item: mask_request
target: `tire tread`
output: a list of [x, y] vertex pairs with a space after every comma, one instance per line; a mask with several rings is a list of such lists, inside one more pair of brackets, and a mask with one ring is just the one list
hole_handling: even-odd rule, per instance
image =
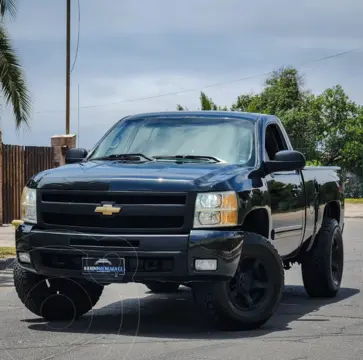
[[[275, 305], [269, 313], [264, 314], [263, 319], [257, 321], [245, 322], [241, 322], [231, 317], [222, 307], [217, 305], [214, 301], [214, 287], [210, 284], [197, 284], [193, 289], [194, 299], [203, 316], [209, 322], [222, 330], [230, 330], [234, 331], [245, 330], [250, 330], [258, 328], [265, 324], [274, 313], [279, 304], [282, 297], [284, 286], [282, 285]], [[280, 273], [279, 275], [283, 285], [284, 284], [285, 278], [283, 263], [275, 247], [266, 238], [254, 233], [245, 232], [244, 235], [250, 242], [256, 245], [266, 246], [280, 264]]]
[[[46, 280], [46, 277], [28, 271], [22, 268], [20, 264], [15, 259], [13, 272], [15, 288], [19, 298], [26, 308], [36, 315], [44, 318], [47, 320], [65, 320], [69, 319], [68, 313], [59, 308], [50, 310], [44, 313], [42, 311], [42, 305], [49, 295], [41, 290], [40, 286], [42, 282]], [[77, 283], [85, 291], [75, 294], [76, 299], [72, 299], [75, 309], [75, 313], [70, 317], [74, 318], [78, 318], [91, 310], [100, 298], [103, 291], [103, 286], [84, 280], [72, 280], [72, 281]], [[83, 299], [79, 299], [80, 295]]]
[[335, 297], [339, 289], [333, 289], [330, 283], [330, 276], [327, 269], [329, 267], [327, 263], [329, 260], [328, 256], [331, 256], [328, 252], [331, 246], [331, 237], [332, 233], [339, 225], [336, 219], [327, 218], [323, 220], [322, 225], [316, 238], [313, 246], [309, 252], [305, 254], [301, 266], [303, 281], [305, 289], [310, 297]]

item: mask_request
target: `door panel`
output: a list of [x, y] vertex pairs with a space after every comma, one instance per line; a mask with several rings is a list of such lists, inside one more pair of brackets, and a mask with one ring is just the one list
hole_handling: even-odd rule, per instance
[[[305, 217], [305, 195], [303, 187], [301, 172], [297, 171], [287, 171], [270, 174], [266, 179], [271, 201], [272, 229], [271, 240], [281, 256], [285, 256], [290, 254], [299, 247], [302, 241]], [[289, 149], [277, 123], [273, 123], [268, 125], [266, 129], [265, 148], [265, 158], [273, 160], [276, 152]]]
[[281, 256], [289, 255], [300, 245], [302, 240], [305, 214], [305, 199], [300, 174], [296, 172], [273, 173], [267, 183], [268, 188], [271, 198], [271, 209], [273, 228], [273, 242]]

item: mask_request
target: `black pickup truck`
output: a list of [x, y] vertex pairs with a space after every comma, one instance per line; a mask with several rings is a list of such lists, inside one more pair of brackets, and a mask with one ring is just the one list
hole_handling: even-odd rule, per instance
[[14, 282], [19, 297], [29, 310], [49, 321], [73, 319], [87, 313], [99, 299], [104, 287], [112, 283], [138, 282], [144, 284], [154, 293], [177, 291], [181, 284], [191, 288], [196, 303], [205, 315], [222, 329], [251, 329], [260, 327], [272, 316], [280, 301], [284, 286], [284, 271], [294, 263], [301, 264], [304, 287], [311, 297], [334, 297], [339, 290], [343, 272], [344, 193], [338, 167], [307, 167], [304, 155], [294, 150], [280, 120], [276, 116], [235, 112], [199, 111], [195, 112], [168, 112], [141, 114], [123, 118], [110, 129], [89, 153], [84, 149], [70, 149], [66, 155], [66, 165], [39, 173], [31, 178], [24, 189], [21, 201], [22, 220], [15, 221], [17, 258], [14, 268]]

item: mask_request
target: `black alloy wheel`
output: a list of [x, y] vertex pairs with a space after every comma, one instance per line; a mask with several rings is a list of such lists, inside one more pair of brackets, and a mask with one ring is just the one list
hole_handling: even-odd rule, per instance
[[255, 257], [245, 257], [247, 258], [242, 258], [236, 273], [229, 285], [229, 293], [233, 304], [241, 310], [248, 311], [258, 308], [269, 295], [268, 278], [266, 269], [262, 261]]

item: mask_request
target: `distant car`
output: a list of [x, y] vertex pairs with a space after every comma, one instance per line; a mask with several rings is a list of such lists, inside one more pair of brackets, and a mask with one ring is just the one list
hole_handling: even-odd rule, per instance
[[[23, 224], [16, 230], [16, 245], [18, 257], [14, 270], [15, 287], [21, 300], [30, 311], [48, 320], [73, 318], [85, 314], [96, 304], [106, 284], [117, 282], [124, 283], [136, 281], [145, 284], [152, 292], [174, 292], [181, 284], [191, 287], [196, 303], [207, 316], [221, 328], [242, 330], [260, 327], [273, 315], [280, 301], [284, 285], [284, 270], [296, 262], [302, 265], [302, 275], [306, 291], [313, 297], [333, 297], [339, 292], [343, 271], [344, 194], [338, 167], [307, 167], [304, 155], [294, 150], [280, 120], [276, 116], [234, 112], [201, 111], [197, 112], [166, 112], [129, 116], [116, 123], [90, 152], [84, 149], [70, 149], [66, 155], [67, 165], [39, 173], [27, 183], [22, 196]], [[115, 254], [121, 263], [110, 272], [82, 271], [93, 268], [96, 259], [110, 258], [108, 254]], [[45, 286], [45, 278], [54, 286]]]

